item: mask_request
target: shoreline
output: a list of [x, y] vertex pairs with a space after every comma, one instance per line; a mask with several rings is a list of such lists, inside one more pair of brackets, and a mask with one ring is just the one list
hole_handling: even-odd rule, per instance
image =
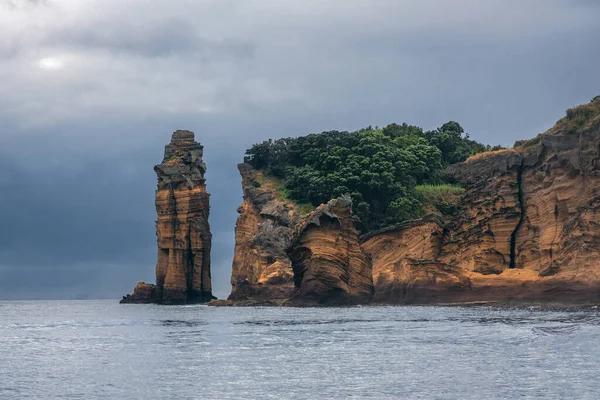
[[317, 304], [307, 305], [294, 304], [284, 300], [213, 300], [202, 305], [213, 307], [234, 307], [238, 308], [247, 307], [279, 307], [302, 308], [355, 308], [378, 307], [485, 307], [504, 308], [508, 309], [515, 308], [529, 308], [533, 307], [546, 309], [597, 308], [600, 306], [600, 301], [594, 302], [570, 302], [523, 300], [506, 300], [502, 301], [494, 300], [489, 300], [457, 302], [423, 303], [373, 303], [358, 305], [321, 305]]

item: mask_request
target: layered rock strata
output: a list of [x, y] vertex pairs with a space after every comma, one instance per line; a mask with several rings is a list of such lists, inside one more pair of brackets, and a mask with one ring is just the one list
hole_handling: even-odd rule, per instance
[[[310, 216], [299, 220], [288, 205], [272, 216], [278, 202], [271, 188], [252, 189], [252, 175], [261, 173], [246, 164], [241, 167], [245, 195], [237, 225], [232, 299], [247, 301], [258, 298], [266, 301], [287, 299], [276, 304], [358, 304], [370, 301], [377, 304], [442, 303], [482, 301], [543, 301], [565, 303], [600, 302], [600, 99], [595, 99], [586, 109], [572, 112], [589, 112], [583, 125], [578, 117], [563, 119], [551, 130], [513, 149], [487, 153], [448, 168], [447, 178], [465, 188], [457, 213], [452, 216], [429, 215], [421, 219], [401, 223], [357, 238], [349, 205], [338, 199], [320, 207]], [[258, 236], [282, 238], [275, 247], [255, 240]], [[282, 282], [286, 291], [277, 289]]]
[[425, 218], [375, 232], [361, 238], [362, 249], [371, 256], [375, 289], [374, 301], [380, 303], [423, 303], [489, 301], [542, 301], [566, 303], [600, 302], [600, 212], [600, 162], [600, 124], [593, 124], [578, 135], [566, 136], [564, 132], [550, 132], [542, 136], [537, 145], [529, 148], [491, 153], [478, 159], [449, 167], [448, 176], [467, 189], [461, 201], [461, 208], [457, 216], [448, 218], [446, 222]]
[[353, 304], [365, 304], [371, 300], [373, 293], [373, 285], [370, 263], [358, 244], [358, 232], [356, 225], [359, 219], [352, 215], [351, 199], [342, 197], [331, 201], [318, 207], [297, 229], [287, 252], [292, 262], [296, 291], [291, 301], [296, 304], [320, 304], [324, 305]]
[[300, 218], [297, 209], [276, 196], [276, 189], [266, 181], [262, 173], [243, 163], [238, 165], [242, 180], [244, 199], [238, 210], [239, 215], [235, 229], [235, 247], [231, 280], [232, 290], [229, 300], [282, 300], [290, 298], [294, 290], [293, 274], [291, 262], [285, 251], [291, 239], [294, 227]]
[[239, 215], [236, 225], [236, 238], [231, 280], [232, 290], [229, 300], [239, 304], [284, 304], [288, 305], [337, 304], [365, 304], [372, 296], [372, 285], [370, 264], [358, 244], [358, 232], [355, 227], [357, 220], [351, 213], [351, 202], [346, 199], [335, 199], [311, 212], [301, 212], [297, 206], [277, 195], [278, 181], [268, 178], [248, 164], [239, 164], [238, 168], [242, 177], [244, 200], [238, 209]]
[[171, 141], [165, 148], [163, 163], [154, 166], [158, 179], [155, 204], [158, 217], [156, 224], [156, 230], [158, 246], [158, 259], [156, 269], [156, 285], [139, 283], [132, 294], [123, 298], [122, 303], [146, 303], [179, 304], [207, 302], [212, 299], [210, 261], [211, 241], [212, 237], [208, 220], [209, 216], [209, 195], [206, 190], [205, 177], [206, 166], [203, 160], [203, 146], [195, 141], [193, 132], [179, 130], [173, 133]]

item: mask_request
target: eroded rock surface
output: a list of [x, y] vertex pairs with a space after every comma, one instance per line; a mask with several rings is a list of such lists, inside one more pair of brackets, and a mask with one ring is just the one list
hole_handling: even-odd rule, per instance
[[372, 299], [373, 287], [370, 263], [358, 244], [358, 231], [355, 227], [359, 219], [352, 214], [351, 199], [342, 197], [331, 201], [318, 207], [296, 230], [287, 252], [292, 262], [296, 292], [290, 301], [299, 304], [308, 304], [312, 303], [332, 305], [345, 304], [366, 304]]
[[375, 289], [374, 301], [382, 303], [421, 303], [487, 301], [553, 301], [563, 303], [600, 301], [600, 172], [600, 124], [596, 123], [571, 136], [559, 130], [543, 135], [535, 147], [494, 153], [447, 168], [449, 176], [466, 188], [458, 215], [441, 221], [424, 218], [372, 233], [361, 239], [363, 250], [371, 256]]
[[206, 190], [205, 177], [206, 166], [203, 160], [203, 146], [195, 141], [193, 132], [178, 130], [172, 134], [171, 143], [166, 146], [163, 162], [154, 168], [158, 178], [158, 184], [155, 203], [158, 216], [156, 224], [158, 248], [158, 259], [156, 269], [156, 285], [140, 283], [135, 289], [133, 294], [123, 298], [122, 303], [145, 303], [152, 302], [164, 304], [180, 304], [205, 302], [212, 299], [210, 262], [211, 241], [212, 237], [208, 220], [209, 214], [209, 195]]
[[469, 289], [470, 281], [459, 268], [441, 261], [442, 247], [446, 239], [447, 233], [441, 218], [435, 215], [429, 215], [421, 219], [408, 221], [365, 235], [360, 238], [361, 245], [364, 252], [370, 256], [374, 286], [374, 295], [373, 302], [387, 304], [421, 302], [426, 298], [432, 303], [442, 297], [449, 291], [464, 291]]
[[442, 217], [433, 215], [395, 225], [358, 238], [349, 202], [343, 199], [332, 200], [304, 219], [300, 219], [278, 200], [273, 189], [254, 184], [258, 173], [245, 163], [241, 167], [245, 195], [237, 225], [232, 300], [241, 299], [251, 303], [259, 298], [277, 305], [332, 304], [363, 304], [370, 301], [379, 304], [475, 302], [484, 301], [545, 301], [561, 303], [599, 303], [600, 296], [600, 97], [591, 103], [572, 110], [549, 131], [512, 149], [481, 154], [466, 162], [447, 167], [447, 178], [465, 188], [456, 215]]
[[231, 280], [232, 290], [229, 300], [267, 300], [288, 299], [294, 291], [293, 273], [291, 263], [284, 250], [289, 245], [295, 224], [299, 220], [298, 212], [292, 207], [277, 197], [274, 188], [265, 183], [261, 172], [254, 169], [249, 164], [239, 164], [238, 168], [242, 177], [244, 200], [238, 209], [239, 216], [235, 227], [235, 247]]
[[222, 302], [217, 304], [270, 304], [290, 305], [333, 304], [363, 304], [369, 301], [372, 295], [372, 282], [370, 264], [358, 245], [358, 232], [355, 226], [357, 219], [351, 213], [351, 202], [345, 199], [335, 199], [311, 212], [303, 214], [293, 203], [280, 198], [277, 194], [276, 182], [266, 179], [262, 172], [254, 169], [249, 164], [239, 164], [238, 168], [242, 177], [244, 201], [238, 209], [239, 215], [236, 226], [236, 242], [232, 270], [232, 291], [228, 303]]

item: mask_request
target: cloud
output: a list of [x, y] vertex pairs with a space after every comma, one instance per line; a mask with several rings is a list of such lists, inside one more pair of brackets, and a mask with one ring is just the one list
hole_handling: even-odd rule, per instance
[[[96, 113], [228, 113], [278, 107], [283, 102], [302, 108], [347, 107], [348, 91], [362, 82], [366, 97], [389, 86], [396, 90], [421, 92], [428, 96], [440, 86], [421, 81], [420, 77], [448, 78], [439, 62], [447, 64], [451, 73], [457, 57], [452, 55], [469, 54], [469, 47], [485, 55], [491, 47], [514, 47], [515, 41], [533, 47], [559, 36], [583, 34], [592, 30], [598, 5], [587, 2], [568, 4], [558, 1], [535, 1], [515, 3], [509, 8], [504, 1], [481, 2], [470, 0], [456, 2], [377, 0], [371, 2], [345, 0], [291, 2], [269, 1], [177, 1], [166, 3], [148, 0], [137, 0], [133, 2], [56, 0], [49, 2], [9, 1], [8, 11], [0, 15], [0, 24], [4, 29], [0, 54], [4, 54], [0, 72], [4, 77], [0, 90], [14, 94], [0, 101], [2, 114], [28, 124], [42, 124], [92, 117]], [[354, 99], [357, 107], [365, 107], [367, 100]], [[466, 64], [475, 62], [468, 57], [460, 61]], [[397, 80], [398, 74], [413, 79]]]
[[[233, 227], [241, 194], [236, 166], [251, 143], [273, 137], [291, 136], [332, 129], [349, 129], [405, 121], [430, 129], [451, 119], [459, 121], [474, 139], [492, 144], [511, 145], [515, 140], [532, 136], [550, 126], [568, 107], [588, 100], [600, 91], [595, 85], [600, 57], [600, 30], [595, 17], [600, 14], [600, 3], [593, 1], [417, 0], [313, 0], [299, 1], [261, 0], [177, 0], [166, 2], [154, 0], [50, 0], [44, 1], [0, 0], [0, 217], [9, 228], [0, 232], [0, 282], [23, 280], [45, 267], [44, 278], [71, 294], [103, 277], [98, 291], [111, 295], [152, 274], [155, 255], [153, 194], [156, 182], [152, 167], [162, 159], [162, 149], [175, 129], [193, 129], [206, 148], [208, 188], [212, 195], [211, 225], [215, 235], [213, 276], [219, 297], [227, 296], [233, 244]], [[18, 293], [45, 293], [42, 283], [32, 288], [20, 287]], [[18, 292], [6, 283], [1, 290]], [[73, 271], [73, 280], [63, 277]]]

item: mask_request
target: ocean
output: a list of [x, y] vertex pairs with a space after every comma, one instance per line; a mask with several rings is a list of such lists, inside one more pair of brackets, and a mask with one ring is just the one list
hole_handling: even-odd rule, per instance
[[186, 306], [120, 305], [115, 301], [26, 301], [0, 302], [0, 399], [339, 399], [344, 398], [367, 399], [600, 399], [600, 310], [593, 308], [566, 309], [467, 307], [426, 307], [422, 306], [331, 308], [219, 308], [200, 305]]

